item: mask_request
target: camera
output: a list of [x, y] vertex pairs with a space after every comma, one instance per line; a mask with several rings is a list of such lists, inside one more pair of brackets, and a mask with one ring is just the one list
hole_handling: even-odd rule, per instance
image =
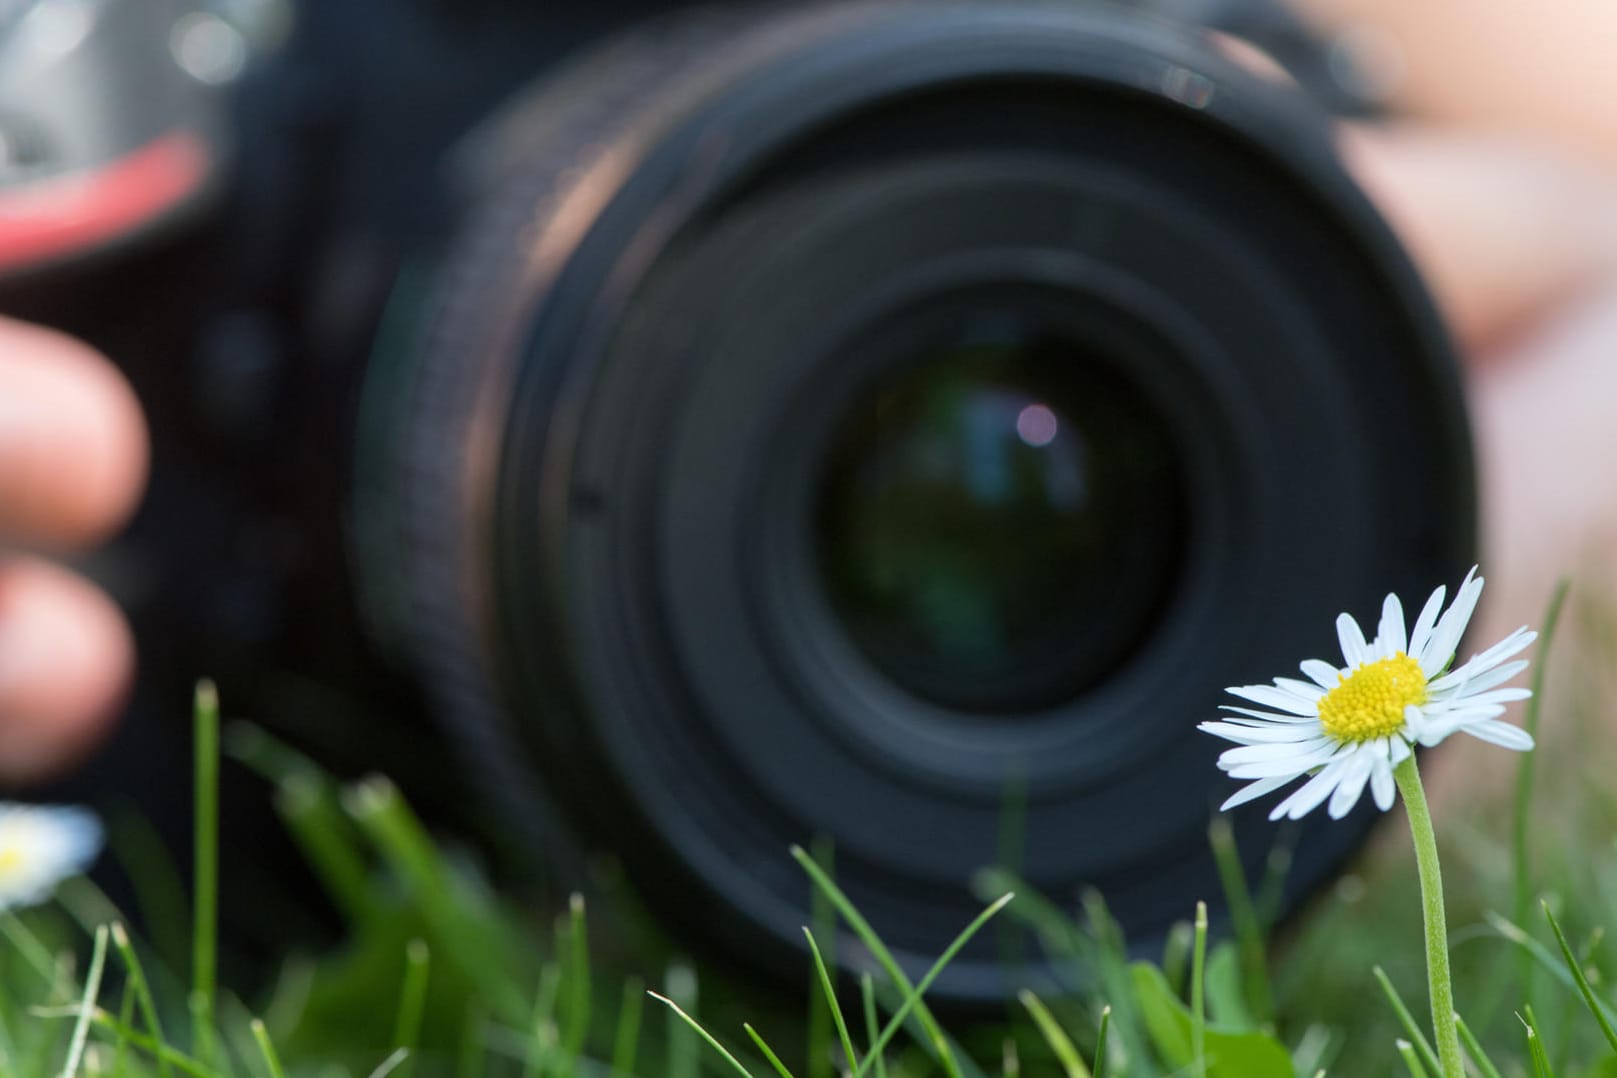
[[[1229, 686], [1330, 648], [1331, 614], [1459, 576], [1473, 555], [1474, 495], [1467, 420], [1448, 340], [1408, 260], [1336, 159], [1327, 115], [1305, 92], [1236, 64], [1205, 27], [1107, 4], [1044, 0], [882, 0], [714, 6], [389, 0], [194, 4], [43, 0], [10, 6], [10, 44], [30, 44], [38, 71], [0, 81], [7, 186], [0, 200], [0, 307], [80, 333], [123, 365], [151, 416], [155, 468], [146, 507], [100, 567], [141, 631], [143, 698], [176, 710], [195, 674], [214, 674], [237, 710], [348, 761], [397, 761], [419, 787], [463, 790], [484, 800], [493, 841], [564, 878], [593, 850], [610, 850], [657, 913], [755, 970], [800, 972], [810, 890], [786, 849], [822, 836], [834, 843], [837, 880], [909, 968], [924, 969], [979, 907], [969, 882], [978, 867], [1006, 863], [1059, 902], [1099, 888], [1132, 939], [1151, 946], [1197, 897], [1221, 896], [1205, 825], [1225, 792], [1213, 741], [1194, 732]], [[1372, 820], [1362, 812], [1346, 824], [1302, 823], [1282, 903], [1293, 907], [1352, 851]], [[999, 998], [1021, 977], [989, 942], [965, 950], [933, 990], [956, 1003]], [[1235, 813], [1247, 869], [1258, 875], [1273, 836], [1252, 805]]]

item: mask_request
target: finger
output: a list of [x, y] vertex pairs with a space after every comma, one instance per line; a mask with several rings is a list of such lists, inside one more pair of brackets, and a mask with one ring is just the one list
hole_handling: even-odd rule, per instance
[[134, 663], [133, 642], [125, 620], [112, 601], [90, 583], [63, 569], [29, 557], [0, 561], [0, 783], [24, 784], [55, 776], [85, 756], [103, 736], [119, 708], [131, 682]]
[[1379, 88], [1400, 112], [1445, 127], [1527, 132], [1555, 143], [1567, 153], [1610, 169], [1617, 165], [1617, 111], [1608, 106], [1617, 94], [1617, 65], [1610, 63], [1612, 35], [1617, 34], [1617, 6], [1606, 0], [1559, 0], [1552, 8], [1528, 3], [1384, 0], [1288, 0], [1333, 47], [1355, 60], [1365, 59]]
[[121, 374], [94, 350], [62, 334], [0, 318], [0, 536], [25, 543], [81, 545], [95, 542], [120, 526], [131, 513], [144, 486], [148, 457], [146, 429], [136, 398]]
[[1410, 250], [1468, 356], [1475, 360], [1501, 353], [1501, 345], [1549, 313], [1576, 300], [1617, 269], [1617, 196], [1597, 174], [1523, 142], [1473, 135], [1390, 129], [1350, 128], [1344, 132], [1343, 147], [1350, 166]]

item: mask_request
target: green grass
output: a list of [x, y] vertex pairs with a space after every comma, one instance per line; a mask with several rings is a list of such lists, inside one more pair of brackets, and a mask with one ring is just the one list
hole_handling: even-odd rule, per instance
[[[836, 884], [832, 850], [791, 851], [818, 894], [809, 940], [811, 1002], [800, 1012], [737, 997], [737, 989], [677, 959], [655, 964], [597, 928], [577, 896], [550, 922], [507, 904], [471, 869], [436, 843], [393, 785], [377, 777], [347, 787], [257, 731], [229, 731], [231, 750], [274, 779], [278, 811], [349, 925], [346, 941], [326, 955], [292, 955], [268, 989], [244, 999], [216, 980], [218, 704], [208, 685], [196, 695], [196, 840], [188, 976], [156, 958], [173, 950], [132, 936], [121, 917], [87, 880], [68, 881], [53, 904], [0, 918], [0, 1075], [137, 1078], [338, 1078], [388, 1074], [413, 1078], [696, 1078], [741, 1074], [754, 1078], [1055, 1076], [1059, 1078], [1304, 1078], [1438, 1072], [1425, 1015], [1419, 896], [1412, 859], [1393, 819], [1357, 866], [1278, 936], [1269, 933], [1275, 882], [1242, 879], [1226, 820], [1210, 829], [1236, 937], [1209, 940], [1197, 896], [1185, 896], [1186, 920], [1155, 964], [1134, 960], [1099, 894], [1066, 912], [1000, 868], [980, 875], [984, 907], [926, 974], [912, 983]], [[1513, 776], [1444, 773], [1471, 760], [1435, 760], [1439, 813], [1462, 1047], [1479, 1078], [1617, 1076], [1617, 961], [1603, 944], [1602, 921], [1617, 901], [1617, 735], [1595, 728], [1607, 691], [1595, 677], [1545, 681], [1541, 657], [1531, 715], [1543, 742]], [[1082, 967], [1093, 993], [1072, 998], [1025, 991], [998, 1026], [950, 1029], [928, 1007], [925, 993], [954, 953], [995, 918], [1023, 926], [1049, 959]], [[836, 973], [837, 922], [878, 964], [854, 982]], [[1582, 638], [1594, 656], [1617, 653], [1617, 633], [1585, 611]], [[185, 939], [182, 925], [158, 924], [153, 937]], [[1605, 666], [1581, 654], [1570, 668], [1601, 671]], [[148, 856], [149, 842], [137, 841], [125, 858]]]

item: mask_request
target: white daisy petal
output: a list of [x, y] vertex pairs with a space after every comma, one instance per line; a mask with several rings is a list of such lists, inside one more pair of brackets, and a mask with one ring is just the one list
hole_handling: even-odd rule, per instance
[[1220, 806], [1220, 811], [1226, 811], [1277, 790], [1295, 779], [1295, 775], [1281, 775], [1254, 781], [1239, 790]]
[[1432, 683], [1433, 691], [1440, 691], [1455, 684], [1475, 679], [1521, 651], [1536, 640], [1538, 634], [1523, 627], [1483, 652], [1475, 655], [1462, 665]]
[[1367, 749], [1360, 749], [1348, 762], [1345, 774], [1331, 796], [1327, 810], [1332, 819], [1341, 819], [1356, 805], [1373, 770], [1375, 760], [1374, 753]]
[[1312, 716], [1317, 714], [1317, 708], [1314, 701], [1298, 696], [1280, 688], [1260, 685], [1229, 687], [1226, 692], [1255, 703], [1300, 716]]
[[1537, 640], [1539, 634], [1526, 626], [1521, 626], [1484, 651], [1474, 655], [1467, 661], [1466, 665], [1473, 667], [1474, 672], [1478, 672], [1514, 655]]
[[1520, 751], [1531, 750], [1534, 746], [1534, 740], [1528, 732], [1509, 723], [1495, 720], [1484, 721], [1465, 724], [1460, 729], [1464, 732], [1480, 739], [1503, 747]]
[[1429, 723], [1427, 715], [1420, 707], [1413, 705], [1407, 705], [1404, 711], [1405, 727], [1406, 736], [1414, 736], [1418, 738], [1421, 732]]
[[1345, 664], [1350, 669], [1356, 667], [1367, 659], [1367, 646], [1362, 630], [1350, 614], [1343, 612], [1337, 619], [1336, 626]]
[[1232, 779], [1256, 779], [1288, 774], [1296, 777], [1322, 764], [1328, 763], [1339, 750], [1339, 746], [1331, 743], [1314, 749], [1305, 755], [1288, 758], [1275, 758], [1232, 765], [1227, 765], [1221, 760], [1219, 765]]
[[1280, 714], [1272, 712], [1263, 711], [1231, 705], [1220, 705], [1221, 710], [1263, 721], [1277, 723], [1305, 723], [1312, 724], [1318, 722], [1317, 714], [1299, 715]]
[[1289, 761], [1314, 755], [1316, 751], [1326, 747], [1335, 747], [1326, 738], [1316, 737], [1310, 741], [1287, 743], [1246, 744], [1222, 752], [1219, 757], [1219, 766], [1227, 769], [1243, 765], [1261, 763], [1269, 761]]
[[1502, 704], [1487, 704], [1485, 705], [1458, 707], [1429, 718], [1436, 722], [1456, 725], [1496, 718], [1504, 714], [1507, 708]]
[[1435, 746], [1452, 734], [1473, 724], [1492, 720], [1503, 714], [1505, 709], [1501, 704], [1487, 707], [1464, 709], [1446, 713], [1435, 718], [1429, 717], [1427, 724], [1423, 728], [1418, 739], [1420, 744], [1427, 747]]
[[1429, 678], [1440, 672], [1451, 659], [1475, 609], [1485, 581], [1475, 576], [1477, 569], [1474, 565], [1456, 595], [1454, 602], [1440, 618], [1420, 656], [1416, 657], [1422, 669]]
[[1284, 759], [1289, 762], [1290, 758], [1300, 755], [1295, 744], [1243, 744], [1238, 747], [1222, 751], [1218, 758], [1219, 767], [1226, 769], [1244, 764]]
[[1468, 707], [1499, 704], [1528, 699], [1532, 696], [1532, 691], [1524, 687], [1507, 687], [1479, 693], [1469, 691], [1462, 697], [1451, 699], [1450, 704]]
[[1230, 722], [1207, 721], [1198, 724], [1198, 730], [1242, 744], [1273, 743], [1294, 743], [1318, 737], [1318, 732], [1300, 724], [1288, 724], [1284, 726], [1260, 725], [1240, 725]]
[[1402, 605], [1396, 595], [1389, 593], [1385, 598], [1380, 622], [1377, 631], [1377, 640], [1381, 657], [1389, 657], [1393, 654], [1406, 651], [1408, 646]]
[[1325, 801], [1333, 792], [1344, 776], [1351, 755], [1333, 761], [1274, 808], [1269, 817], [1272, 821], [1285, 816], [1295, 820], [1301, 818]]
[[1516, 660], [1499, 666], [1475, 676], [1470, 676], [1447, 685], [1441, 683], [1450, 681], [1452, 674], [1431, 683], [1428, 687], [1430, 698], [1441, 700], [1457, 696], [1462, 685], [1467, 695], [1484, 690], [1509, 681], [1530, 665], [1529, 660]]
[[1303, 699], [1316, 702], [1324, 696], [1326, 690], [1311, 683], [1291, 678], [1280, 677], [1275, 679], [1275, 684], [1284, 690]]
[[1308, 677], [1323, 689], [1328, 690], [1335, 688], [1340, 682], [1342, 678], [1341, 670], [1326, 662], [1315, 659], [1310, 659], [1300, 663], [1300, 670]]
[[1372, 795], [1378, 808], [1384, 812], [1392, 807], [1396, 790], [1392, 772], [1392, 765], [1385, 759], [1377, 758], [1374, 762], [1371, 778]]
[[1444, 598], [1446, 594], [1446, 586], [1438, 586], [1431, 595], [1419, 615], [1411, 632], [1407, 654], [1418, 659], [1429, 640]]
[[1446, 717], [1441, 719], [1431, 720], [1421, 727], [1416, 736], [1417, 743], [1424, 747], [1433, 747], [1439, 744], [1457, 730], [1464, 726], [1467, 720], [1463, 719], [1457, 721], [1451, 718]]

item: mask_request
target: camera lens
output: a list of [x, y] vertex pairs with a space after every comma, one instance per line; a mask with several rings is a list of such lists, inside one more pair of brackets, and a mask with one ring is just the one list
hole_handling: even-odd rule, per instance
[[1128, 361], [1006, 312], [983, 311], [959, 339], [925, 344], [892, 375], [861, 391], [838, 427], [819, 482], [816, 550], [827, 596], [847, 632], [868, 661], [906, 690], [947, 708], [998, 715], [1038, 711], [1071, 699], [1112, 674], [1151, 634], [1179, 577], [1187, 515], [1182, 475], [1171, 433], [1145, 393], [1128, 378]]
[[[611, 43], [513, 105], [463, 157], [470, 209], [416, 354], [370, 373], [378, 399], [396, 400], [398, 556], [369, 562], [374, 593], [396, 595], [411, 661], [522, 844], [554, 865], [569, 833], [613, 850], [656, 909], [745, 963], [799, 982], [810, 890], [786, 847], [832, 839], [838, 883], [916, 977], [982, 907], [969, 882], [980, 867], [1006, 862], [1007, 797], [1015, 796], [1019, 866], [1033, 887], [1064, 904], [1097, 887], [1141, 950], [1157, 947], [1191, 900], [1224, 894], [1205, 838], [1209, 812], [1228, 794], [1211, 739], [1195, 733], [1229, 686], [1330, 651], [1333, 615], [1460, 576], [1473, 553], [1470, 444], [1454, 361], [1429, 300], [1388, 230], [1338, 165], [1326, 123], [1283, 88], [1241, 71], [1202, 39], [1116, 7], [1035, 0], [963, 0], [934, 6], [878, 3], [689, 14]], [[1010, 968], [993, 940], [980, 937], [956, 956], [928, 998], [985, 1002], [1059, 972], [1052, 961]], [[1303, 821], [1281, 904], [1293, 907], [1354, 849], [1373, 819]], [[1247, 872], [1260, 875], [1274, 834], [1257, 805], [1236, 811]]]

